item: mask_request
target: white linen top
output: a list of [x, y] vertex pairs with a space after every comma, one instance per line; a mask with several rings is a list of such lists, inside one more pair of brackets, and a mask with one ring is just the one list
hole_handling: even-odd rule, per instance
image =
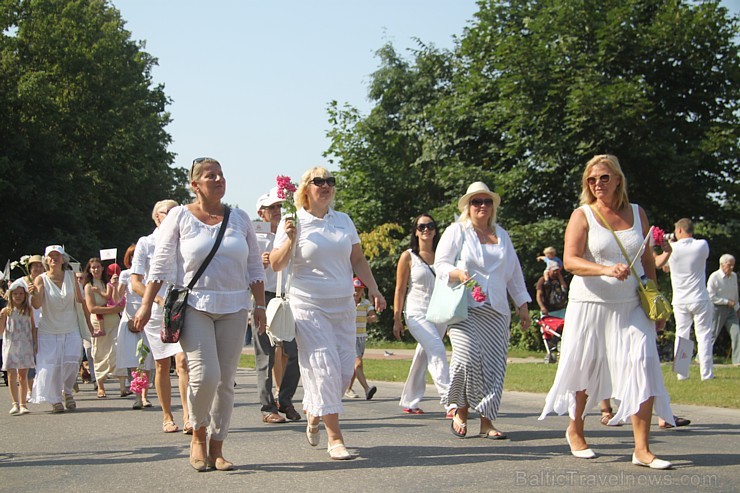
[[460, 264], [481, 287], [486, 294], [486, 301], [482, 303], [474, 301], [470, 292], [468, 302], [472, 308], [488, 302], [495, 311], [504, 314], [510, 314], [507, 292], [517, 307], [532, 300], [526, 289], [520, 263], [508, 233], [496, 223], [495, 232], [500, 242], [491, 249], [481, 244], [470, 220], [465, 223], [454, 223], [445, 230], [441, 237], [437, 248], [434, 267], [437, 277], [442, 281], [449, 283], [449, 273], [457, 268], [454, 263], [462, 244]]
[[140, 306], [142, 301], [142, 297], [135, 293], [132, 289], [130, 280], [131, 274], [131, 269], [126, 269], [121, 272], [119, 276], [119, 283], [120, 283], [126, 286], [126, 303], [124, 313], [128, 319], [132, 319]]
[[[273, 248], [275, 237], [275, 233], [256, 233], [258, 243], [260, 251], [259, 253], [270, 252]], [[269, 264], [265, 268], [265, 291], [273, 292], [277, 292], [277, 281], [278, 275]], [[282, 287], [281, 292], [284, 293], [287, 276], [283, 274], [281, 283]]]
[[[297, 210], [297, 223], [298, 239], [292, 267], [292, 276], [289, 293], [303, 297], [319, 299], [340, 298], [354, 295], [353, 270], [350, 259], [352, 246], [360, 242], [360, 238], [349, 215], [330, 209], [322, 219], [314, 216], [304, 209]], [[286, 218], [283, 217], [277, 231], [274, 247], [278, 248], [289, 240], [284, 228]]]
[[[625, 281], [621, 281], [613, 277], [605, 276], [573, 276], [569, 292], [569, 301], [584, 302], [595, 302], [624, 303], [638, 301], [638, 281], [631, 272]], [[610, 266], [621, 262], [629, 265], [610, 230], [599, 224], [591, 208], [587, 204], [580, 207], [588, 220], [588, 231], [587, 242], [583, 257], [587, 260], [603, 265]], [[643, 238], [639, 207], [635, 204], [631, 204], [633, 215], [633, 226], [625, 230], [615, 231], [631, 260], [635, 257], [642, 244]], [[645, 275], [642, 263], [638, 257], [633, 266], [639, 277]]]
[[404, 308], [404, 312], [408, 315], [425, 315], [428, 308], [430, 299], [434, 288], [435, 276], [431, 268], [419, 256], [415, 254], [409, 249], [411, 264], [406, 300]]
[[[227, 314], [250, 308], [250, 284], [260, 281], [264, 281], [265, 277], [256, 236], [252, 223], [246, 212], [235, 208], [231, 212], [222, 242], [213, 258], [191, 291], [187, 303], [198, 310], [214, 314]], [[187, 286], [198, 270], [214, 245], [221, 224], [208, 225], [200, 221], [184, 205], [172, 208], [160, 226], [156, 245], [149, 272], [148, 281], [163, 281], [179, 286]]]
[[740, 309], [740, 304], [738, 304], [738, 281], [736, 272], [731, 272], [729, 276], [725, 276], [721, 269], [710, 274], [707, 287], [712, 303], [716, 305], [728, 305], [729, 300], [735, 300], [735, 310]]
[[44, 296], [41, 309], [43, 314], [38, 326], [38, 330], [46, 333], [59, 335], [79, 331], [78, 325], [77, 314], [75, 304], [75, 285], [76, 279], [73, 271], [65, 271], [63, 284], [61, 289], [48, 277], [46, 272], [41, 275], [44, 286]]
[[[154, 253], [159, 229], [157, 227], [150, 235], [141, 237], [137, 242], [132, 260], [132, 265], [130, 269], [131, 274], [141, 275], [143, 279], [143, 283], [146, 285], [148, 281], [148, 277], [151, 260]], [[167, 287], [164, 283], [157, 294], [164, 299]]]
[[677, 305], [709, 300], [709, 295], [706, 288], [706, 264], [709, 254], [709, 247], [707, 241], [690, 237], [679, 240], [671, 244], [673, 251], [668, 260], [673, 293], [672, 304]]

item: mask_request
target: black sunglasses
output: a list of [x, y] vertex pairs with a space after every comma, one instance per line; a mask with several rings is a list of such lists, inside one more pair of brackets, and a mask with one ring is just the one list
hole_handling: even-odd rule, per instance
[[190, 173], [189, 177], [192, 182], [193, 173], [195, 165], [201, 163], [205, 161], [209, 161], [218, 162], [214, 159], [209, 157], [198, 157], [192, 161]]
[[427, 230], [432, 231], [436, 230], [436, 226], [434, 222], [430, 222], [428, 223], [421, 223], [417, 224], [416, 228], [419, 232], [423, 232]]
[[489, 207], [493, 205], [493, 199], [491, 198], [479, 199], [472, 199], [469, 203], [475, 207], [480, 207], [483, 205], [489, 206]]
[[314, 184], [315, 186], [320, 187], [326, 184], [330, 187], [334, 187], [336, 183], [336, 181], [334, 177], [323, 178], [321, 177], [315, 177], [309, 182]]
[[[602, 184], [606, 184], [610, 182], [611, 175], [607, 174], [606, 174], [599, 176], [598, 179]], [[597, 178], [595, 177], [588, 177], [586, 180], [588, 184], [592, 186], [596, 184]]]

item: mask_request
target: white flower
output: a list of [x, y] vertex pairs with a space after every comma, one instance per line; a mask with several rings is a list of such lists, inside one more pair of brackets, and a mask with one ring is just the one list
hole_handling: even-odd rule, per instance
[[30, 255], [25, 255], [20, 258], [20, 263], [23, 265], [28, 265], [28, 262], [30, 258]]
[[10, 266], [11, 270], [15, 269], [19, 265], [18, 261], [13, 261]]

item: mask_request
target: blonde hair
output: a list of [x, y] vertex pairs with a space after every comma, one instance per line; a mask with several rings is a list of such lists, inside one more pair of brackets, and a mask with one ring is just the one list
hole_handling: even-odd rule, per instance
[[551, 253], [556, 254], [557, 252], [557, 251], [554, 247], [550, 246], [548, 246], [543, 250], [543, 254]]
[[[469, 199], [468, 204], [461, 213], [458, 219], [458, 222], [464, 224], [470, 220], [469, 210], [471, 206]], [[488, 223], [488, 227], [492, 227], [496, 221], [497, 211], [497, 207], [494, 202], [492, 205], [492, 213], [489, 219]], [[469, 198], [472, 200], [473, 197]]]
[[155, 223], [157, 223], [157, 213], [159, 209], [165, 207], [169, 210], [177, 206], [179, 204], [174, 200], [170, 199], [167, 199], [156, 202], [152, 210], [152, 218]]
[[298, 209], [305, 208], [308, 204], [308, 195], [307, 188], [310, 184], [312, 179], [317, 177], [328, 178], [333, 176], [326, 168], [317, 166], [309, 169], [302, 176], [298, 187], [294, 195], [295, 204]]
[[627, 184], [625, 176], [622, 170], [617, 157], [613, 155], [605, 154], [594, 156], [587, 164], [582, 176], [582, 190], [580, 198], [581, 205], [588, 205], [595, 202], [596, 198], [591, 191], [587, 179], [593, 167], [600, 165], [606, 166], [612, 173], [618, 177], [620, 182], [615, 191], [616, 196], [615, 209], [620, 210], [629, 205], [629, 200], [627, 192]]

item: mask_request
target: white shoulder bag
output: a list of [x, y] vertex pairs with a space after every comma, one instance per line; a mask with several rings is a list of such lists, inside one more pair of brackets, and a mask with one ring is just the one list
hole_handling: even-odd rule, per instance
[[[288, 267], [287, 279], [285, 293], [282, 292], [282, 277], [283, 271], [278, 271], [277, 276], [276, 297], [270, 300], [266, 308], [266, 321], [267, 319], [266, 331], [272, 346], [275, 346], [277, 342], [284, 341], [288, 342], [294, 340], [295, 336], [295, 321], [290, 306], [287, 293], [289, 292], [292, 275], [293, 262], [297, 245], [292, 249], [291, 258]], [[296, 217], [296, 226], [298, 226], [298, 220]], [[298, 227], [295, 235], [299, 234]]]

